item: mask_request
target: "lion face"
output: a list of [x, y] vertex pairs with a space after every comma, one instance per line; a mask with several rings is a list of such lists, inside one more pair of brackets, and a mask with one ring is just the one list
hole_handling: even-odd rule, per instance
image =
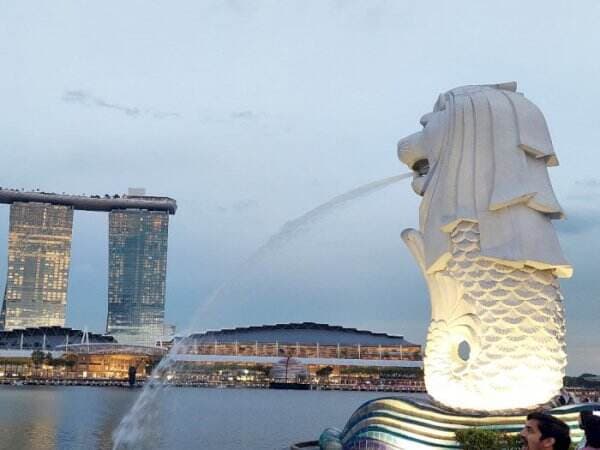
[[400, 140], [398, 144], [398, 153], [399, 159], [413, 171], [413, 175], [412, 188], [418, 195], [423, 196], [427, 189], [430, 180], [436, 168], [440, 155], [447, 124], [447, 114], [444, 107], [439, 100], [434, 111], [423, 116], [420, 121], [424, 129]]

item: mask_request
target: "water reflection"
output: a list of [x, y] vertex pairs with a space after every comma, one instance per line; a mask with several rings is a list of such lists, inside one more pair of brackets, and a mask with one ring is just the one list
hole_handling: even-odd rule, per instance
[[122, 417], [131, 406], [138, 392], [134, 392], [121, 389], [99, 389], [80, 387], [22, 387], [0, 387], [0, 449], [29, 449], [33, 450], [68, 449], [108, 449], [112, 448], [111, 437], [112, 431], [118, 424]]
[[13, 390], [1, 390], [2, 407], [0, 411], [0, 434], [2, 438], [0, 445], [15, 449], [23, 449], [42, 450], [56, 447], [56, 416], [55, 411], [56, 393], [48, 390], [41, 390], [35, 397], [30, 395], [19, 395], [18, 388]]
[[[135, 449], [192, 449], [215, 450], [260, 449], [277, 450], [289, 448], [290, 443], [315, 439], [326, 426], [343, 426], [348, 417], [365, 401], [383, 395], [379, 393], [355, 392], [291, 391], [235, 389], [166, 388], [150, 413], [152, 425], [136, 444]], [[0, 387], [0, 450], [98, 450], [112, 449], [112, 436], [120, 421], [130, 408], [141, 391], [122, 388], [65, 387]]]

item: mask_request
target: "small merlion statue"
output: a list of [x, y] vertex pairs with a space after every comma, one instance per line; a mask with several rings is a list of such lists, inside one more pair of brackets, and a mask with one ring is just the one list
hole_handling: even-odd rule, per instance
[[402, 236], [425, 276], [431, 299], [431, 322], [428, 332], [424, 359], [425, 381], [428, 392], [438, 403], [456, 410], [482, 412], [501, 412], [529, 408], [549, 402], [561, 390], [566, 365], [564, 308], [557, 277], [570, 277], [573, 270], [564, 258], [551, 220], [563, 218], [563, 212], [555, 197], [546, 167], [558, 165], [545, 120], [540, 110], [516, 90], [516, 82], [494, 85], [466, 86], [454, 89], [440, 96], [431, 112], [421, 118], [422, 130], [400, 141], [398, 147], [399, 159], [414, 171], [413, 190], [423, 197], [420, 207], [420, 230], [404, 230]]

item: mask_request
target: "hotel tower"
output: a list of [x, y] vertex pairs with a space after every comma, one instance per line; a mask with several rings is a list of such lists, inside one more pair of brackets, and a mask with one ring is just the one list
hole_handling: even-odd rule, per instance
[[156, 211], [132, 209], [114, 210], [109, 213], [109, 264], [107, 332], [112, 335], [121, 343], [144, 345], [154, 345], [164, 334], [164, 320], [166, 277], [168, 226], [169, 213], [165, 211]]
[[67, 301], [67, 294], [72, 235], [73, 207], [34, 202], [16, 202], [11, 204], [8, 246], [8, 256], [7, 279], [0, 317], [0, 329], [7, 330], [18, 328], [49, 326], [64, 326]]

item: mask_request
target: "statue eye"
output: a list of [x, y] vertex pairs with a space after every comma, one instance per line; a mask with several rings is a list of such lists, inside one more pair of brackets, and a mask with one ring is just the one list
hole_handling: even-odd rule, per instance
[[420, 176], [426, 175], [428, 173], [429, 169], [429, 163], [428, 159], [420, 159], [413, 164], [412, 169], [414, 171]]

